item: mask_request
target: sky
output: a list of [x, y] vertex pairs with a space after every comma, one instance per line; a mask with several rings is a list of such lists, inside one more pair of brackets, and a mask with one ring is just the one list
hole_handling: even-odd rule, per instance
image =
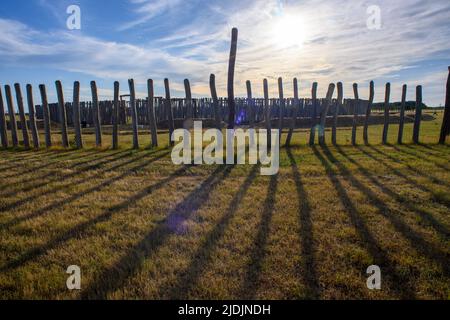
[[[169, 78], [173, 97], [184, 97], [183, 79], [189, 79], [194, 97], [209, 96], [209, 74], [215, 73], [218, 94], [225, 97], [231, 29], [237, 26], [239, 34], [235, 82], [236, 96], [246, 96], [245, 80], [252, 81], [254, 97], [262, 96], [263, 79], [268, 78], [271, 96], [277, 96], [277, 78], [283, 77], [285, 97], [292, 96], [292, 78], [298, 77], [301, 97], [310, 97], [312, 81], [319, 84], [319, 95], [324, 96], [329, 83], [343, 81], [345, 97], [353, 97], [352, 84], [358, 82], [361, 99], [367, 99], [369, 81], [375, 80], [375, 100], [383, 101], [385, 82], [391, 82], [391, 101], [398, 101], [401, 96], [401, 85], [408, 84], [408, 100], [415, 100], [415, 85], [423, 85], [423, 101], [430, 106], [443, 105], [450, 58], [450, 0], [425, 0], [318, 0], [292, 1], [270, 0], [257, 1], [177, 0], [3, 0], [0, 9], [0, 84], [29, 83], [34, 86], [35, 102], [40, 102], [37, 85], [46, 83], [50, 102], [56, 100], [54, 80], [62, 80], [66, 100], [71, 102], [73, 81], [80, 81], [82, 100], [90, 100], [90, 80], [98, 81], [100, 99], [112, 99], [114, 81], [120, 81], [122, 94], [129, 93], [127, 79], [134, 78], [138, 97], [146, 97], [146, 81], [149, 77], [155, 81], [155, 95], [163, 96], [163, 78]], [[72, 4], [80, 7], [80, 30], [70, 30], [67, 26], [67, 9]]]

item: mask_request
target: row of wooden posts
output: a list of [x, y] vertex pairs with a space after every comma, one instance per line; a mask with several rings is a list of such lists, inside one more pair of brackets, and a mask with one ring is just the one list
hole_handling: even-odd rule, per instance
[[[264, 99], [260, 98], [247, 99], [243, 97], [235, 98], [236, 108], [236, 125], [245, 125], [250, 123], [250, 116], [253, 116], [254, 123], [261, 123], [264, 119]], [[324, 99], [318, 99], [317, 103], [313, 106], [311, 98], [302, 98], [295, 100], [290, 97], [283, 100], [284, 107], [282, 111], [285, 118], [291, 117], [291, 108], [298, 119], [315, 119], [324, 105]], [[191, 99], [192, 118], [209, 121], [215, 118], [214, 113], [212, 99], [203, 97]], [[368, 104], [368, 100], [359, 100], [357, 105], [355, 99], [345, 99], [338, 109], [338, 115], [364, 115]], [[83, 127], [93, 127], [93, 107], [91, 101], [82, 101], [80, 105], [80, 119]], [[112, 125], [113, 100], [104, 100], [99, 102], [101, 125]], [[164, 97], [155, 97], [153, 103], [157, 125], [162, 124], [161, 128], [167, 123], [168, 115], [164, 107]], [[185, 98], [171, 98], [174, 120], [184, 120], [187, 113], [187, 104]], [[148, 125], [147, 98], [135, 99], [139, 125]], [[127, 125], [131, 120], [131, 111], [128, 101], [120, 100], [118, 125]], [[226, 121], [228, 114], [228, 99], [221, 97], [219, 101], [219, 115], [222, 121]], [[50, 120], [54, 123], [60, 123], [59, 106], [56, 102], [49, 104]], [[274, 117], [278, 115], [281, 104], [279, 98], [271, 98], [269, 102], [271, 116]], [[65, 102], [68, 126], [73, 126], [73, 102]], [[43, 121], [43, 109], [41, 105], [36, 105], [35, 110], [37, 120]], [[390, 108], [392, 112], [400, 111], [400, 105], [392, 104]], [[373, 111], [383, 111], [380, 104], [374, 104]], [[333, 109], [337, 99], [333, 99], [333, 108], [329, 108], [329, 116], [333, 114]], [[414, 109], [409, 101], [406, 106], [406, 110]]]
[[[339, 108], [343, 106], [343, 87], [340, 81], [337, 85], [337, 98], [334, 102], [332, 98], [335, 88], [335, 84], [330, 84], [319, 115], [312, 117], [310, 144], [314, 144], [316, 132], [318, 130], [319, 142], [324, 143], [324, 133], [326, 117], [332, 105], [335, 105], [332, 114], [332, 143], [336, 145], [336, 136], [338, 120]], [[292, 106], [284, 113], [286, 101], [283, 90], [283, 79], [278, 78], [279, 104], [277, 122], [277, 129], [281, 131], [287, 119], [289, 129], [286, 140], [286, 145], [290, 145], [297, 115], [298, 108], [300, 101], [298, 94], [298, 80], [293, 78], [294, 96]], [[79, 99], [80, 83], [74, 82], [72, 118], [74, 127], [76, 148], [83, 148], [82, 130], [80, 120], [80, 103]], [[152, 146], [158, 146], [157, 126], [154, 107], [153, 86], [153, 81], [148, 79], [147, 86], [148, 90], [147, 109], [148, 119], [151, 135]], [[69, 147], [67, 117], [61, 81], [56, 81], [56, 89], [58, 101], [62, 141], [64, 147]], [[102, 128], [96, 82], [91, 83], [93, 111], [93, 121], [96, 139], [96, 146], [102, 146]], [[24, 147], [30, 147], [28, 128], [20, 84], [14, 84]], [[39, 148], [39, 139], [33, 94], [31, 85], [26, 85], [29, 114], [29, 122], [31, 129], [33, 144], [35, 148]], [[47, 100], [47, 93], [45, 85], [40, 85], [39, 89], [41, 93], [45, 139], [45, 144], [48, 148], [52, 145], [50, 113]], [[138, 120], [137, 115], [134, 82], [131, 78], [129, 82], [131, 115], [133, 136], [133, 148], [139, 148]], [[119, 83], [115, 81], [112, 119], [113, 135], [113, 148], [118, 148], [118, 125], [120, 101]], [[6, 85], [5, 90], [7, 106], [10, 117], [10, 128], [13, 146], [18, 146], [18, 136], [12, 94], [10, 86]], [[416, 92], [416, 110], [413, 134], [413, 139], [417, 144], [421, 119], [422, 87], [417, 85]], [[369, 96], [363, 128], [363, 142], [368, 143], [368, 129], [374, 95], [374, 83], [371, 81]], [[222, 117], [218, 108], [218, 100], [215, 88], [215, 77], [211, 74], [210, 85], [215, 113], [215, 128], [222, 129]], [[164, 82], [166, 94], [164, 101], [169, 120], [169, 135], [175, 128], [170, 95], [169, 81], [165, 78]], [[386, 85], [385, 97], [384, 120], [382, 143], [386, 143], [389, 124], [389, 113], [390, 83]], [[264, 96], [264, 119], [266, 129], [271, 130], [271, 118], [268, 90], [268, 83], [265, 78], [263, 82]], [[3, 147], [8, 147], [6, 118], [0, 90], [0, 126], [1, 138]], [[250, 127], [255, 126], [255, 109], [253, 103], [251, 82], [247, 81], [248, 118]], [[400, 123], [398, 135], [398, 143], [402, 143], [405, 112], [406, 92], [407, 88], [404, 84], [402, 92], [402, 99], [400, 111]], [[185, 80], [186, 102], [185, 122], [193, 120], [192, 109], [192, 99], [189, 80]], [[358, 113], [354, 111], [352, 130], [352, 144], [356, 144], [356, 131], [359, 117]], [[313, 83], [311, 100], [313, 107], [318, 104], [317, 91], [317, 83]], [[353, 84], [354, 102], [358, 105], [359, 99], [358, 85]], [[236, 120], [234, 115], [228, 127], [234, 128]], [[232, 106], [228, 103], [230, 111]], [[287, 113], [289, 118], [285, 119]]]
[[[236, 106], [234, 94], [234, 73], [236, 59], [238, 30], [233, 27], [229, 63], [227, 88], [228, 116], [228, 129], [234, 129], [236, 122]], [[320, 145], [325, 144], [325, 127], [327, 115], [333, 102], [332, 98], [337, 85], [333, 84], [329, 85], [325, 100], [319, 117], [314, 117], [311, 128], [309, 145], [314, 145], [317, 131]], [[155, 116], [154, 99], [154, 82], [150, 78], [147, 82], [147, 108], [152, 147], [158, 146], [157, 124]], [[73, 119], [76, 148], [83, 148], [83, 143], [80, 119], [80, 83], [75, 81], [73, 91]], [[63, 147], [69, 147], [67, 117], [62, 85], [60, 81], [55, 81]], [[96, 81], [91, 81], [91, 88], [93, 113], [96, 147], [102, 146], [102, 127]], [[119, 105], [121, 104], [119, 82], [115, 81], [114, 86], [112, 121], [112, 145], [114, 149], [118, 148]], [[133, 141], [133, 148], [139, 148], [138, 120], [134, 79], [129, 79], [128, 83], [130, 98]], [[20, 85], [16, 83], [14, 87], [17, 101], [24, 146], [30, 148], [30, 142], [23, 98]], [[42, 101], [45, 142], [46, 147], [52, 147], [50, 114], [45, 85], [40, 85], [39, 89]], [[33, 97], [32, 86], [28, 84], [26, 88], [29, 113], [29, 120], [32, 133], [34, 147], [39, 148], [39, 138]], [[10, 121], [10, 128], [13, 146], [18, 146], [17, 124], [10, 85], [5, 85], [6, 99]], [[289, 129], [286, 139], [286, 147], [291, 144], [299, 102], [298, 89], [298, 80], [293, 78], [294, 98], [290, 109], [289, 124]], [[214, 113], [214, 127], [222, 130], [222, 118], [220, 110], [215, 81], [215, 75], [211, 74], [209, 83]], [[422, 112], [422, 86], [418, 85], [416, 89], [416, 99], [415, 118], [413, 132], [413, 141], [419, 144], [419, 135]], [[169, 79], [164, 79], [165, 97], [163, 101], [168, 116], [169, 142], [175, 128], [169, 83]], [[338, 81], [336, 105], [334, 109], [331, 134], [333, 144], [337, 143], [336, 136], [337, 132], [338, 110], [343, 104], [343, 84]], [[390, 102], [391, 88], [388, 82], [385, 89], [384, 112], [384, 124], [381, 142], [386, 145], [389, 126]], [[184, 79], [186, 110], [184, 126], [189, 128], [193, 120], [191, 87], [188, 79]], [[364, 143], [368, 144], [368, 129], [374, 97], [374, 84], [372, 80], [369, 87], [369, 98], [364, 119], [363, 134]], [[271, 116], [269, 98], [268, 81], [264, 78], [263, 83], [264, 102], [263, 107], [265, 127], [270, 134], [271, 127]], [[278, 78], [278, 85], [279, 99], [280, 105], [277, 117], [277, 129], [281, 132], [283, 128], [285, 103], [282, 78]], [[7, 129], [3, 98], [0, 91], [0, 137], [4, 148], [8, 147]], [[407, 86], [403, 84], [400, 114], [400, 123], [397, 142], [402, 144], [404, 123]], [[255, 123], [255, 117], [251, 81], [246, 81], [247, 97], [249, 104], [249, 126], [253, 127]], [[447, 83], [447, 93], [446, 108], [442, 130], [444, 137], [449, 134], [448, 122], [450, 118], [448, 107], [449, 83]], [[356, 144], [356, 133], [358, 121], [358, 115], [355, 111], [353, 118], [352, 133], [352, 144]], [[318, 103], [317, 92], [318, 84], [314, 81], [311, 92], [313, 107]], [[354, 99], [357, 105], [360, 101], [358, 85], [354, 83], [353, 88]]]

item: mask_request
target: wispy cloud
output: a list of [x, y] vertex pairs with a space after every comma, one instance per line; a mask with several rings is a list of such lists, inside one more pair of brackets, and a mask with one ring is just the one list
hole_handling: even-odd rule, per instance
[[[199, 95], [208, 94], [208, 77], [210, 73], [216, 73], [219, 94], [225, 94], [230, 31], [235, 26], [239, 28], [238, 58], [236, 69], [236, 94], [245, 94], [245, 81], [250, 79], [254, 83], [256, 96], [262, 94], [262, 78], [269, 78], [272, 96], [277, 94], [276, 79], [281, 75], [285, 80], [287, 94], [292, 90], [292, 77], [299, 77], [302, 96], [309, 96], [311, 82], [319, 81], [319, 92], [323, 94], [329, 82], [344, 81], [347, 95], [352, 95], [351, 84], [358, 81], [364, 91], [370, 80], [375, 80], [377, 85], [376, 98], [382, 100], [384, 81], [391, 81], [394, 88], [400, 88], [402, 82], [423, 83], [426, 102], [434, 104], [442, 103], [446, 66], [450, 64], [450, 28], [448, 22], [450, 15], [450, 2], [439, 0], [427, 4], [417, 0], [392, 1], [382, 0], [374, 1], [381, 9], [382, 27], [379, 31], [366, 28], [367, 8], [372, 2], [351, 0], [331, 1], [312, 0], [301, 2], [260, 1], [246, 2], [210, 2], [198, 4], [194, 11], [179, 15], [183, 4], [178, 0], [161, 1], [132, 0], [130, 4], [136, 19], [121, 25], [120, 29], [129, 33], [141, 28], [151, 26], [156, 18], [169, 21], [179, 19], [180, 23], [173, 23], [169, 31], [137, 44], [105, 40], [99, 37], [66, 31], [43, 32], [16, 21], [0, 19], [0, 27], [4, 32], [0, 42], [0, 60], [8, 65], [49, 67], [72, 72], [78, 72], [102, 79], [120, 80], [133, 77], [143, 84], [148, 76], [158, 80], [168, 77], [175, 81], [173, 88], [182, 92], [182, 80], [189, 77], [193, 86], [193, 93]], [[439, 65], [428, 66], [427, 61], [439, 61]], [[302, 40], [300, 45], [288, 37], [295, 37]], [[393, 99], [397, 99], [398, 92], [393, 92]]]
[[130, 0], [130, 6], [137, 7], [133, 10], [137, 13], [138, 17], [132, 21], [123, 24], [117, 29], [120, 31], [124, 31], [133, 28], [149, 21], [156, 16], [165, 13], [179, 5], [183, 1], [179, 0]]

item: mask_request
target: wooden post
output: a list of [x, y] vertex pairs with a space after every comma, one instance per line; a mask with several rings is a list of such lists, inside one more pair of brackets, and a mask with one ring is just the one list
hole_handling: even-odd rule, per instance
[[76, 146], [79, 150], [83, 148], [83, 144], [81, 128], [80, 117], [80, 84], [78, 81], [74, 81], [73, 98], [73, 111], [72, 109], [73, 117], [73, 123], [75, 134], [75, 138]]
[[96, 143], [96, 147], [101, 147], [102, 145], [102, 132], [101, 125], [100, 112], [100, 108], [98, 99], [98, 95], [96, 83], [95, 81], [91, 81], [90, 86], [91, 86], [92, 102], [92, 108], [93, 122], [95, 129]]
[[155, 114], [154, 101], [154, 90], [153, 81], [152, 79], [148, 79], [147, 83], [148, 93], [148, 105], [149, 121], [150, 129], [151, 133], [152, 147], [157, 147], [158, 145], [157, 126]]
[[[312, 118], [312, 125], [310, 133], [310, 137], [309, 144], [310, 146], [314, 145], [315, 140], [315, 136], [316, 126], [317, 125], [316, 120], [316, 114], [314, 111], [314, 114]], [[314, 110], [316, 110], [317, 100], [317, 82], [314, 82], [312, 86], [312, 106]]]
[[368, 145], [368, 129], [371, 112], [371, 110], [374, 98], [374, 83], [372, 80], [370, 83], [369, 95], [369, 99], [366, 111], [365, 119], [364, 123], [363, 134], [364, 145]]
[[136, 105], [135, 88], [133, 79], [129, 79], [128, 81], [130, 94], [130, 105], [132, 122], [133, 138], [133, 149], [139, 149], [138, 126], [137, 112]]
[[398, 144], [402, 144], [403, 134], [404, 125], [405, 109], [406, 98], [407, 90], [407, 86], [405, 83], [402, 88], [402, 96], [400, 112], [399, 126], [398, 137]]
[[325, 144], [325, 133], [326, 119], [332, 100], [333, 92], [334, 94], [335, 84], [333, 83], [329, 84], [329, 85], [324, 106], [322, 109], [321, 113], [319, 131], [319, 144], [322, 146], [326, 145]]
[[229, 130], [234, 128], [235, 117], [234, 82], [234, 76], [236, 57], [237, 51], [238, 29], [233, 27], [232, 31], [232, 35], [230, 53], [229, 59], [228, 78], [227, 90], [228, 92], [228, 103], [229, 109], [228, 126]]
[[281, 142], [281, 138], [283, 126], [283, 121], [284, 101], [283, 83], [281, 77], [279, 77], [278, 80], [279, 101], [278, 120], [278, 124], [279, 138]]
[[62, 86], [61, 81], [58, 80], [55, 82], [58, 100], [59, 114], [59, 119], [61, 124], [61, 128], [62, 146], [65, 148], [69, 147], [68, 135], [67, 130], [67, 118], [66, 114], [64, 98]]
[[8, 142], [7, 129], [5, 111], [4, 104], [3, 100], [2, 91], [0, 87], [0, 137], [3, 149], [8, 147]]
[[445, 107], [443, 120], [440, 135], [439, 142], [440, 144], [444, 144], [446, 140], [446, 138], [450, 133], [450, 65], [448, 68], [449, 74], [447, 79], [446, 88], [446, 92]]
[[210, 88], [213, 106], [214, 111], [215, 125], [218, 130], [221, 130], [221, 116], [219, 108], [219, 104], [215, 83], [215, 75], [211, 73], [210, 78]]
[[183, 123], [183, 128], [187, 130], [189, 130], [193, 128], [192, 109], [192, 97], [190, 83], [188, 79], [185, 79], [184, 82], [185, 91], [186, 99], [186, 115], [185, 119]]
[[30, 146], [29, 136], [27, 122], [25, 115], [23, 99], [21, 88], [19, 83], [15, 83], [14, 86], [16, 95], [16, 99], [18, 107], [20, 120], [21, 124], [21, 128], [23, 139], [23, 141], [25, 148], [29, 148]]
[[120, 102], [120, 84], [117, 80], [114, 83], [114, 91], [112, 121], [112, 147], [114, 150], [119, 148], [118, 131], [119, 116]]
[[336, 105], [334, 111], [333, 117], [332, 134], [332, 143], [333, 145], [337, 145], [337, 127], [338, 119], [339, 107], [341, 107], [343, 102], [343, 86], [342, 82], [338, 82], [337, 85], [337, 98]]
[[389, 102], [390, 98], [390, 83], [387, 83], [386, 86], [385, 96], [384, 109], [384, 125], [383, 129], [382, 142], [383, 144], [387, 144], [388, 131], [389, 123], [389, 116], [390, 106]]
[[267, 145], [268, 151], [271, 147], [271, 114], [269, 102], [268, 83], [267, 79], [263, 79], [264, 103], [264, 109], [266, 126], [267, 134]]
[[354, 147], [356, 144], [356, 137], [358, 118], [359, 98], [358, 89], [358, 85], [359, 84], [355, 83], [353, 84], [354, 98], [355, 99], [353, 105], [354, 110], [353, 111], [352, 131], [352, 135], [351, 142]]
[[249, 120], [249, 124], [250, 128], [254, 128], [255, 118], [255, 108], [252, 93], [251, 85], [251, 81], [247, 80], [246, 82], [247, 96], [247, 116]]
[[169, 81], [166, 77], [166, 79], [164, 79], [165, 93], [165, 107], [168, 113], [169, 134], [169, 142], [170, 146], [171, 146], [175, 145], [171, 138], [174, 131], [174, 123], [172, 106], [171, 102], [170, 89], [169, 85]]
[[32, 87], [31, 84], [27, 84], [26, 88], [27, 94], [27, 99], [29, 114], [29, 119], [32, 135], [34, 148], [37, 149], [40, 147], [39, 135], [37, 125], [36, 123], [35, 108], [33, 97]]
[[293, 78], [293, 88], [294, 100], [293, 105], [291, 108], [291, 117], [289, 126], [289, 130], [287, 136], [285, 145], [289, 148], [292, 138], [293, 132], [294, 130], [297, 117], [297, 111], [299, 107], [298, 85], [298, 83], [297, 78]]
[[39, 85], [43, 111], [45, 139], [46, 143], [46, 147], [49, 148], [52, 146], [51, 133], [51, 128], [50, 115], [47, 96], [45, 84]]
[[422, 112], [422, 85], [421, 87], [420, 85], [416, 87], [416, 103], [415, 118], [413, 132], [413, 141], [415, 144], [419, 144], [419, 139], [420, 127]]
[[14, 147], [17, 147], [19, 143], [18, 141], [17, 126], [13, 101], [12, 96], [11, 89], [9, 85], [5, 85], [5, 92], [8, 109], [10, 127], [11, 131], [12, 139], [12, 143]]

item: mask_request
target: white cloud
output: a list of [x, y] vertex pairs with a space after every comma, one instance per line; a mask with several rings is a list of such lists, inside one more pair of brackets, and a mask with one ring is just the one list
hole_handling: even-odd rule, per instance
[[180, 4], [182, 0], [154, 0], [156, 1], [148, 0], [130, 0], [131, 5], [139, 5], [135, 11], [139, 17], [132, 21], [126, 23], [120, 26], [117, 30], [122, 31], [127, 30], [140, 25], [151, 20], [151, 19], [160, 14], [165, 13]]
[[[230, 7], [226, 3], [206, 5], [194, 16], [167, 35], [149, 40], [146, 45], [136, 45], [107, 41], [82, 34], [63, 31], [46, 33], [34, 30], [19, 22], [0, 19], [0, 28], [4, 31], [0, 43], [0, 60], [11, 65], [35, 65], [82, 73], [103, 79], [122, 80], [133, 77], [139, 83], [144, 83], [149, 76], [160, 82], [165, 77], [172, 79], [174, 89], [183, 92], [182, 81], [186, 76], [191, 80], [194, 94], [205, 95], [209, 93], [208, 86], [209, 73], [216, 73], [219, 94], [225, 95], [227, 65], [231, 27], [239, 27], [238, 55], [236, 69], [236, 94], [245, 95], [245, 80], [252, 80], [255, 94], [261, 96], [262, 79], [266, 77], [270, 82], [271, 95], [277, 95], [276, 79], [281, 75], [286, 85], [285, 93], [290, 94], [292, 78], [299, 77], [302, 96], [309, 96], [311, 82], [319, 81], [319, 92], [323, 95], [329, 82], [344, 81], [347, 96], [352, 95], [351, 84], [357, 81], [361, 86], [361, 96], [365, 97], [365, 89], [370, 80], [376, 80], [376, 99], [383, 99], [384, 81], [392, 81], [393, 99], [399, 99], [401, 83], [408, 81], [411, 85], [419, 83], [424, 85], [425, 102], [436, 104], [443, 103], [444, 95], [442, 90], [450, 49], [448, 21], [450, 17], [450, 3], [444, 0], [427, 3], [417, 0], [394, 1], [380, 0], [372, 2], [351, 0], [327, 1], [311, 0], [299, 3], [289, 2], [281, 6], [277, 0], [248, 2]], [[137, 17], [133, 22], [123, 25], [121, 29], [132, 29], [139, 24], [150, 24], [151, 19], [161, 15], [174, 19], [178, 13], [172, 16], [172, 10], [177, 10], [179, 0], [159, 1], [133, 0]], [[366, 25], [366, 7], [375, 3], [381, 7], [382, 30], [367, 30]], [[298, 27], [293, 23], [284, 24], [290, 28], [282, 36], [272, 33], [287, 17], [298, 22]], [[427, 68], [425, 61], [443, 61], [442, 72]], [[303, 38], [303, 45], [292, 45], [289, 36]]]

